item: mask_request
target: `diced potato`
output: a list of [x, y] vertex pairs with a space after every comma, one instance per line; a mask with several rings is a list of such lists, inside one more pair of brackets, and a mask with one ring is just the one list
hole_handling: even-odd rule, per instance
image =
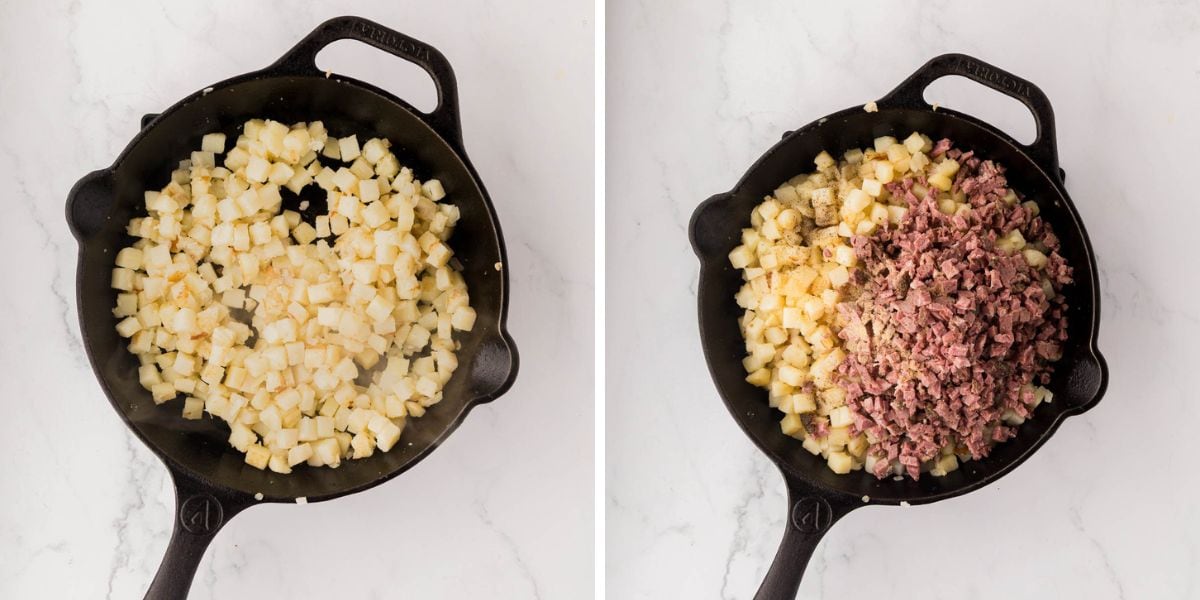
[[848, 283], [850, 278], [848, 269], [844, 266], [840, 265], [829, 272], [828, 277], [830, 285], [838, 289]]
[[996, 245], [997, 249], [1012, 252], [1022, 251], [1025, 247], [1026, 241], [1020, 231], [1014, 229], [1005, 236], [996, 240]]
[[462, 306], [453, 313], [451, 320], [452, 327], [456, 330], [465, 331], [469, 331], [473, 329], [476, 318], [476, 313], [474, 309], [468, 306]]
[[189, 397], [185, 399], [182, 411], [182, 418], [190, 420], [197, 420], [203, 417], [204, 401], [198, 398], [193, 397]]
[[[205, 410], [231, 425], [230, 441], [254, 467], [287, 474], [298, 463], [336, 467], [344, 457], [362, 458], [394, 447], [407, 418], [417, 418], [442, 399], [442, 389], [458, 366], [453, 330], [471, 330], [477, 320], [448, 240], [460, 214], [436, 179], [421, 182], [390, 153], [388, 140], [372, 139], [360, 148], [356, 137], [331, 138], [319, 122], [289, 126], [272, 120], [251, 120], [227, 153], [224, 134], [205, 134], [200, 149], [182, 161], [166, 187], [144, 193], [148, 216], [132, 219], [126, 230], [139, 241], [115, 254], [111, 284], [117, 290], [116, 329], [140, 359], [139, 381], [159, 404], [184, 394], [182, 417], [197, 420]], [[281, 186], [297, 195], [314, 182], [328, 194], [327, 210], [307, 224], [299, 212], [282, 209]], [[350, 166], [322, 166], [316, 152]], [[770, 339], [787, 342], [785, 330], [775, 326]], [[240, 322], [242, 310], [251, 311], [249, 325]], [[225, 153], [223, 166], [217, 166], [216, 155]], [[386, 359], [387, 368], [371, 370]]]
[[828, 436], [826, 436], [826, 442], [830, 448], [843, 448], [846, 444], [850, 443], [850, 428], [846, 427], [830, 427]]
[[853, 460], [851, 456], [845, 452], [839, 451], [835, 451], [829, 453], [828, 462], [828, 466], [834, 473], [841, 474], [849, 473], [852, 469], [853, 465]]
[[903, 144], [906, 150], [911, 154], [915, 154], [923, 149], [925, 143], [919, 133], [913, 132], [904, 140]]
[[835, 161], [827, 152], [823, 151], [818, 154], [814, 160], [814, 162], [819, 171], [832, 167]]
[[250, 465], [261, 470], [266, 468], [271, 456], [270, 451], [264, 446], [257, 444], [251, 444], [246, 451], [245, 462]]
[[893, 165], [888, 162], [877, 162], [874, 169], [875, 179], [882, 184], [890, 183], [895, 178], [895, 171]]
[[952, 184], [952, 180], [944, 174], [940, 173], [936, 173], [928, 177], [929, 184], [942, 191], [950, 191]]
[[135, 317], [131, 316], [118, 323], [116, 327], [118, 334], [127, 338], [133, 337], [137, 333], [142, 330], [142, 323]]
[[310, 459], [313, 455], [313, 447], [308, 443], [301, 443], [288, 450], [287, 458], [287, 462], [289, 466], [293, 467]]
[[755, 260], [753, 252], [751, 249], [745, 246], [739, 246], [729, 253], [729, 259], [732, 265], [736, 268], [741, 269], [751, 265]]
[[794, 436], [798, 434], [802, 434], [804, 430], [800, 417], [796, 414], [788, 414], [781, 420], [781, 430], [785, 435]]
[[366, 161], [372, 165], [376, 165], [386, 154], [388, 145], [385, 141], [378, 138], [372, 138], [365, 143], [362, 148], [362, 156]]
[[816, 401], [815, 397], [812, 393], [806, 392], [800, 392], [795, 394], [791, 398], [793, 412], [797, 414], [805, 414], [813, 412], [817, 410]]
[[271, 163], [264, 158], [252, 155], [249, 159], [245, 169], [245, 175], [248, 180], [253, 182], [262, 183], [267, 180], [271, 167]]
[[939, 458], [930, 470], [930, 474], [936, 476], [943, 476], [958, 469], [958, 462], [957, 457], [953, 454], [949, 454]]
[[881, 194], [883, 189], [882, 183], [878, 180], [873, 178], [864, 178], [862, 184], [862, 191], [874, 198], [878, 198]]
[[130, 291], [134, 289], [134, 277], [135, 273], [133, 270], [125, 268], [116, 268], [112, 270], [111, 287], [123, 291]]
[[360, 147], [356, 136], [352, 135], [338, 140], [338, 144], [340, 159], [345, 162], [351, 162], [360, 156]]
[[830, 425], [836, 428], [843, 427], [847, 427], [851, 425], [852, 421], [850, 413], [850, 408], [847, 406], [839, 406], [839, 407], [830, 412]]
[[847, 195], [843, 205], [843, 212], [848, 215], [862, 211], [872, 204], [872, 196], [867, 192], [860, 189], [852, 189]]
[[201, 146], [202, 151], [208, 152], [216, 154], [223, 153], [225, 149], [226, 139], [225, 134], [219, 133], [211, 133], [203, 136]]
[[1048, 263], [1048, 257], [1037, 249], [1027, 247], [1022, 250], [1023, 255], [1029, 265], [1035, 268], [1039, 268], [1043, 267]]
[[422, 185], [422, 189], [426, 197], [436, 202], [442, 200], [446, 195], [442, 184], [438, 179], [433, 179], [426, 182]]

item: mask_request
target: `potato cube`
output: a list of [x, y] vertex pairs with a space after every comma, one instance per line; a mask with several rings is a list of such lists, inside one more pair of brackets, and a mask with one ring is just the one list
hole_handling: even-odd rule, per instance
[[185, 399], [182, 411], [182, 418], [189, 420], [199, 420], [203, 415], [204, 405], [204, 401], [194, 397], [189, 397]]
[[839, 451], [832, 451], [827, 460], [829, 468], [834, 472], [838, 474], [847, 474], [852, 470], [853, 464], [853, 460], [851, 456], [845, 452]]
[[874, 171], [875, 179], [882, 184], [890, 183], [895, 178], [895, 171], [893, 166], [891, 163], [884, 161], [880, 161], [875, 164]]
[[880, 136], [882, 137], [875, 138], [873, 143], [875, 152], [881, 154], [887, 152], [888, 148], [896, 144], [897, 140], [891, 136]]
[[1029, 265], [1035, 268], [1039, 268], [1044, 267], [1048, 261], [1047, 255], [1036, 249], [1027, 247], [1022, 250], [1023, 255]]
[[247, 452], [251, 446], [256, 444], [258, 437], [248, 426], [238, 422], [231, 423], [231, 433], [228, 439], [230, 445], [242, 452]]
[[176, 394], [179, 394], [175, 390], [175, 386], [167, 382], [161, 382], [151, 386], [150, 391], [150, 395], [154, 400], [155, 404], [161, 404], [170, 400], [174, 400]]
[[350, 162], [358, 158], [361, 152], [359, 144], [356, 135], [352, 135], [338, 140], [338, 144], [340, 159], [345, 162]]
[[928, 183], [934, 187], [942, 191], [950, 191], [952, 185], [952, 181], [949, 177], [942, 173], [936, 173], [928, 177]]
[[224, 133], [212, 133], [202, 136], [201, 149], [202, 151], [216, 154], [223, 153], [225, 149], [226, 137]]
[[[368, 227], [377, 228], [390, 220], [390, 215], [388, 210], [382, 202], [374, 201], [369, 204], [366, 208], [362, 210], [362, 217], [364, 222]], [[365, 187], [373, 187], [371, 186], [362, 186]]]
[[832, 167], [835, 163], [834, 159], [826, 152], [822, 151], [815, 157], [814, 162], [818, 170], [823, 170]]
[[377, 322], [391, 317], [396, 305], [382, 296], [376, 296], [368, 305], [366, 309], [366, 313], [372, 320]]
[[322, 304], [330, 302], [335, 299], [333, 286], [327, 283], [325, 284], [312, 285], [307, 288], [308, 303], [312, 304]]
[[353, 458], [357, 459], [371, 456], [373, 454], [375, 443], [370, 433], [360, 433], [353, 436], [351, 443], [351, 447], [353, 450]]
[[314, 457], [318, 459], [320, 464], [332, 467], [336, 467], [340, 465], [341, 457], [341, 450], [338, 441], [333, 438], [327, 438], [319, 441], [314, 444], [313, 449]]
[[386, 426], [382, 426], [378, 429], [372, 428], [371, 430], [375, 435], [377, 447], [383, 452], [387, 452], [391, 450], [399, 439], [402, 431], [400, 427], [394, 424], [390, 420], [386, 420]]
[[451, 250], [443, 243], [437, 241], [429, 250], [426, 262], [430, 265], [436, 267], [442, 267], [446, 265], [452, 255]]
[[844, 266], [839, 265], [839, 266], [828, 273], [829, 284], [836, 288], [841, 287], [848, 283], [850, 278], [848, 269]]
[[378, 138], [372, 138], [363, 144], [361, 152], [363, 158], [372, 165], [376, 165], [387, 153], [388, 146], [387, 142]]
[[853, 214], [861, 211], [867, 208], [872, 202], [872, 196], [865, 191], [858, 189], [851, 189], [847, 195], [843, 207], [843, 214]]
[[803, 425], [800, 416], [793, 413], [788, 413], [781, 421], [781, 429], [783, 434], [790, 436], [794, 436], [803, 435], [804, 431]]
[[271, 163], [261, 157], [253, 155], [249, 157], [245, 170], [246, 178], [250, 181], [261, 183], [265, 182], [269, 175], [271, 167]]
[[270, 451], [264, 446], [257, 444], [251, 444], [245, 451], [245, 463], [261, 470], [266, 468], [271, 456]]
[[304, 417], [299, 421], [298, 434], [298, 439], [302, 442], [308, 442], [315, 441], [319, 439], [317, 432], [317, 425], [314, 419], [308, 417]]
[[317, 434], [318, 438], [324, 438], [333, 437], [335, 429], [333, 417], [321, 415], [323, 416], [317, 416], [314, 420], [316, 424]]
[[474, 309], [468, 306], [462, 306], [454, 312], [451, 318], [451, 323], [454, 329], [462, 331], [469, 331], [473, 328], [476, 318], [476, 313]]
[[949, 454], [939, 458], [929, 472], [935, 476], [943, 476], [953, 471], [957, 470], [959, 466], [957, 458], [954, 454]]
[[815, 412], [817, 408], [814, 394], [810, 392], [799, 392], [791, 396], [792, 408], [792, 412], [799, 414], [805, 414]]
[[282, 186], [288, 183], [292, 179], [296, 172], [293, 168], [285, 163], [277, 162], [271, 165], [267, 178], [267, 181], [278, 186]]
[[358, 179], [353, 173], [343, 166], [335, 172], [332, 178], [332, 182], [341, 192], [351, 193], [355, 191], [357, 187]]
[[125, 268], [116, 268], [112, 270], [111, 287], [123, 291], [130, 291], [134, 289], [135, 271]]
[[830, 411], [830, 425], [833, 427], [849, 427], [853, 422], [851, 417], [850, 408], [847, 406], [840, 406]]
[[442, 200], [446, 195], [442, 184], [438, 179], [433, 179], [426, 182], [422, 185], [422, 190], [425, 196], [436, 202]]
[[745, 246], [738, 246], [731, 251], [729, 255], [730, 262], [734, 268], [742, 269], [752, 265], [756, 261], [753, 250]]
[[312, 446], [308, 443], [301, 443], [288, 450], [287, 458], [287, 462], [289, 466], [293, 467], [301, 463], [306, 461], [313, 456], [313, 451]]
[[122, 337], [128, 338], [132, 337], [137, 333], [142, 330], [142, 323], [135, 317], [131, 316], [121, 321], [120, 321], [116, 327], [118, 334]]
[[781, 365], [778, 369], [778, 374], [779, 380], [793, 387], [801, 387], [805, 382], [806, 378], [804, 372], [800, 369], [790, 365]]
[[292, 472], [290, 465], [288, 464], [286, 455], [282, 454], [272, 453], [268, 462], [268, 468], [273, 472], [283, 474], [288, 474]]

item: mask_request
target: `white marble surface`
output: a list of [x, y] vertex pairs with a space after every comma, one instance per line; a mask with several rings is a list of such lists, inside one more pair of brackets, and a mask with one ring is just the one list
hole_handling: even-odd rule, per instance
[[[0, 446], [0, 586], [1, 598], [141, 598], [165, 549], [174, 504], [164, 467], [124, 427], [103, 396], [81, 349], [75, 312], [75, 244], [67, 229], [62, 210], [68, 189], [85, 172], [108, 165], [137, 130], [139, 117], [223, 78], [266, 66], [326, 17], [357, 13], [421, 38], [445, 52], [458, 72], [466, 146], [497, 204], [507, 239], [513, 289], [509, 325], [521, 353], [522, 373], [508, 395], [476, 410], [443, 446], [405, 476], [362, 494], [318, 505], [257, 507], [237, 517], [219, 534], [200, 566], [191, 598], [467, 598], [584, 598], [593, 591], [592, 357], [593, 7], [588, 1], [503, 3], [195, 2], [26, 2], [0, 1], [0, 205], [0, 397], [8, 421]], [[402, 95], [432, 96], [432, 86], [417, 75], [396, 77], [404, 62], [351, 43], [325, 66], [383, 84]]]
[[[1069, 189], [1088, 227], [1100, 262], [1104, 304], [1100, 343], [1112, 370], [1106, 399], [1084, 416], [1069, 420], [1036, 456], [996, 484], [964, 497], [923, 507], [860, 509], [835, 526], [817, 549], [800, 598], [976, 598], [1186, 599], [1200, 597], [1200, 481], [1193, 474], [1200, 444], [1200, 408], [1192, 381], [1200, 355], [1200, 284], [1191, 246], [1200, 212], [1192, 186], [1200, 97], [1200, 4], [1193, 2], [892, 2], [888, 11], [858, 3], [772, 1], [641, 2], [610, 0], [607, 9], [607, 449], [607, 595], [616, 598], [749, 598], [754, 594], [782, 533], [785, 504], [782, 478], [741, 433], [718, 399], [703, 363], [694, 315], [697, 265], [684, 232], [697, 203], [732, 186], [752, 162], [787, 131], [826, 114], [881, 96], [927, 59], [946, 51], [964, 51], [1028, 78], [1047, 92], [1058, 114], [1059, 146]], [[939, 85], [928, 98], [1011, 127], [1032, 121], [1000, 96], [965, 82]]]

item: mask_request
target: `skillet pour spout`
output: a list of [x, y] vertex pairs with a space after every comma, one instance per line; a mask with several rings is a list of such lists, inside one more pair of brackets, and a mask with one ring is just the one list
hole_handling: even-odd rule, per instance
[[[706, 362], [724, 404], [745, 434], [779, 467], [787, 486], [789, 518], [778, 552], [755, 598], [762, 600], [788, 600], [796, 596], [806, 565], [823, 535], [848, 512], [866, 505], [925, 504], [960, 495], [987, 485], [1015, 468], [1046, 442], [1067, 417], [1083, 413], [1097, 404], [1107, 388], [1108, 367], [1096, 344], [1101, 310], [1096, 264], [1088, 234], [1066, 190], [1056, 145], [1054, 113], [1047, 97], [1037, 86], [1004, 70], [964, 54], [946, 54], [933, 58], [876, 103], [879, 110], [868, 113], [858, 106], [836, 112], [786, 134], [751, 167], [731, 191], [713, 196], [696, 209], [689, 224], [689, 238], [701, 264], [698, 292], [698, 322]], [[902, 137], [916, 130], [938, 139], [944, 137], [1004, 165], [1011, 185], [1039, 203], [1042, 217], [1052, 225], [1062, 244], [1061, 252], [1074, 271], [1075, 282], [1064, 290], [1069, 299], [1068, 339], [1048, 388], [1054, 393], [1054, 402], [1042, 405], [1019, 429], [1016, 437], [995, 447], [988, 458], [966, 462], [945, 477], [881, 481], [862, 471], [837, 476], [791, 438], [781, 435], [774, 410], [768, 408], [764, 392], [746, 382], [741, 362], [745, 346], [737, 323], [742, 312], [733, 298], [742, 284], [740, 271], [731, 266], [726, 255], [738, 244], [755, 205], [824, 149], [835, 155], [849, 149], [867, 146], [877, 137], [887, 135]], [[966, 78], [1021, 101], [1034, 115], [1038, 137], [1029, 145], [1019, 143], [999, 129], [969, 115], [948, 108], [934, 108], [924, 101], [924, 91], [933, 81], [952, 74]]]
[[[69, 192], [66, 219], [79, 245], [77, 297], [83, 343], [101, 387], [124, 423], [166, 464], [176, 488], [175, 526], [166, 554], [146, 598], [185, 598], [205, 549], [220, 528], [239, 512], [259, 502], [302, 503], [328, 500], [374, 487], [408, 470], [438, 447], [458, 426], [473, 407], [499, 397], [510, 388], [518, 372], [518, 351], [506, 329], [509, 266], [498, 218], [487, 191], [463, 148], [456, 79], [448, 60], [434, 47], [366, 19], [339, 16], [323, 23], [271, 66], [215, 84], [144, 120], [142, 129], [110, 167], [88, 174]], [[330, 131], [391, 139], [397, 158], [425, 178], [440, 180], [461, 216], [451, 241], [477, 315], [473, 331], [458, 333], [460, 367], [446, 384], [440, 404], [406, 425], [401, 442], [389, 452], [345, 462], [337, 469], [298, 468], [287, 477], [252, 467], [228, 444], [229, 428], [213, 419], [184, 420], [168, 407], [158, 407], [137, 380], [138, 362], [115, 331], [116, 292], [109, 285], [115, 252], [133, 241], [124, 230], [130, 218], [144, 214], [143, 190], [159, 188], [168, 181], [176, 159], [188, 156], [206, 133], [220, 132], [235, 140], [242, 124], [251, 118], [270, 118], [286, 123], [321, 120]], [[355, 39], [420, 66], [433, 78], [439, 96], [436, 108], [426, 113], [372, 84], [317, 69], [314, 58], [325, 46], [339, 39]], [[302, 213], [311, 223], [319, 202]]]

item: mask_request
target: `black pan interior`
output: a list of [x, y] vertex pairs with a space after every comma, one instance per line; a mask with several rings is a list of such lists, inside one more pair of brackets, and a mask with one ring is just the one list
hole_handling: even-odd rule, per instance
[[[319, 500], [362, 489], [402, 472], [434, 448], [456, 426], [474, 402], [485, 401], [503, 392], [515, 370], [515, 354], [503, 328], [506, 294], [504, 278], [493, 266], [503, 260], [502, 242], [489, 203], [472, 170], [438, 134], [406, 108], [365, 85], [320, 77], [256, 77], [250, 76], [197, 97], [167, 112], [140, 134], [113, 167], [111, 207], [75, 206], [72, 210], [73, 228], [82, 233], [78, 288], [83, 338], [104, 390], [135, 432], [172, 466], [217, 486], [250, 494], [261, 492], [270, 500], [302, 497]], [[181, 399], [158, 407], [137, 381], [137, 362], [114, 331], [113, 309], [116, 293], [108, 284], [115, 250], [133, 241], [123, 230], [130, 217], [143, 215], [142, 192], [164, 186], [173, 167], [199, 145], [203, 133], [224, 131], [231, 147], [243, 122], [251, 118], [270, 118], [285, 122], [322, 120], [332, 135], [382, 136], [390, 140], [401, 163], [413, 168], [419, 179], [439, 178], [463, 216], [451, 242], [460, 262], [478, 318], [474, 330], [461, 336], [460, 368], [444, 389], [444, 400], [429, 410], [424, 417], [410, 420], [396, 449], [362, 460], [344, 461], [339, 469], [299, 467], [286, 477], [245, 465], [242, 455], [227, 445], [228, 428], [221, 420], [186, 421], [179, 416]], [[324, 207], [324, 194], [313, 194], [307, 220]], [[285, 200], [285, 207], [296, 209], [299, 199]]]
[[[938, 111], [882, 107], [876, 114], [857, 109], [844, 110], [789, 135], [754, 165], [730, 194], [712, 199], [698, 211], [692, 222], [692, 238], [703, 265], [699, 293], [701, 337], [711, 373], [730, 411], [753, 441], [789, 474], [828, 490], [881, 503], [927, 502], [963, 493], [989, 482], [1017, 465], [1047, 439], [1064, 417], [1087, 409], [1099, 396], [1105, 384], [1103, 362], [1095, 348], [1096, 281], [1094, 264], [1082, 225], [1061, 188], [1012, 141], [967, 116], [944, 110]], [[843, 476], [832, 473], [821, 458], [805, 451], [799, 442], [780, 433], [778, 412], [767, 405], [765, 391], [746, 382], [740, 360], [744, 355], [744, 343], [736, 321], [742, 313], [733, 296], [742, 283], [740, 271], [730, 265], [725, 255], [740, 242], [740, 229], [748, 227], [751, 209], [783, 182], [797, 174], [813, 171], [813, 158], [823, 149], [838, 157], [845, 150], [870, 146], [875, 136], [892, 135], [901, 140], [915, 130], [935, 138], [949, 137], [959, 146], [1003, 164], [1014, 189], [1039, 202], [1042, 214], [1062, 240], [1062, 253], [1074, 268], [1075, 284], [1069, 287], [1069, 339], [1050, 385], [1055, 401], [1041, 406], [1021, 427], [1017, 437], [997, 446], [986, 460], [967, 462], [946, 477], [880, 481], [861, 470]]]

